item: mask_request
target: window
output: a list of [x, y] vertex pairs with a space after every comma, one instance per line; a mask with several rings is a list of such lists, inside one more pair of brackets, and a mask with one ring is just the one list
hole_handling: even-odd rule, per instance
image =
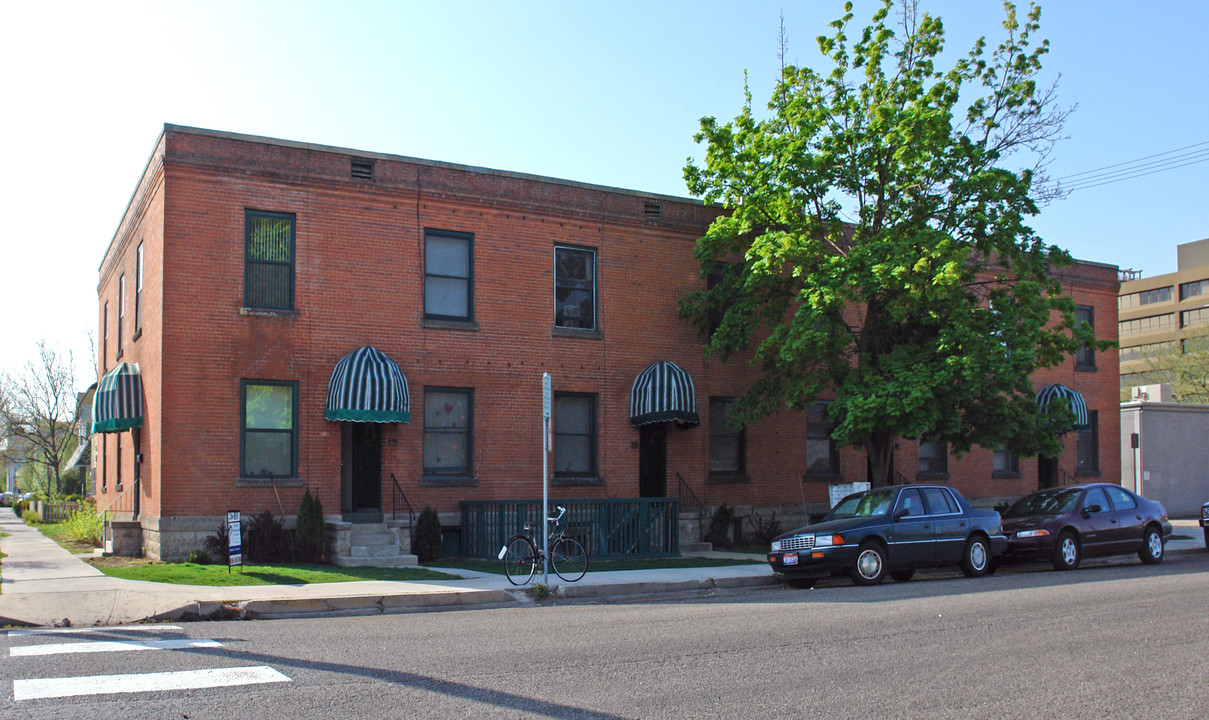
[[242, 444], [241, 473], [243, 477], [292, 477], [296, 475], [297, 439], [297, 383], [276, 381], [244, 380], [242, 384]]
[[582, 248], [555, 246], [555, 327], [595, 330], [597, 317], [595, 255], [595, 250]]
[[897, 518], [901, 512], [901, 517], [915, 517], [925, 515], [926, 511], [920, 491], [915, 488], [907, 488], [902, 491], [897, 507], [894, 513]]
[[[1084, 344], [1076, 351], [1075, 360], [1076, 367], [1085, 368], [1095, 368], [1095, 345]], [[1085, 325], [1094, 332], [1094, 308], [1090, 306], [1076, 306], [1075, 319], [1076, 326]]]
[[142, 322], [142, 301], [144, 266], [144, 245], [140, 242], [137, 248], [136, 255], [135, 300], [134, 330], [136, 339], [141, 334]]
[[930, 514], [936, 515], [951, 514], [960, 512], [960, 509], [955, 500], [948, 491], [941, 488], [923, 488], [921, 491], [927, 503]]
[[1181, 301], [1193, 297], [1203, 295], [1209, 292], [1209, 280], [1200, 280], [1181, 284], [1179, 290], [1179, 297]]
[[121, 492], [123, 488], [122, 479], [122, 433], [116, 433], [115, 471], [115, 490]]
[[[1173, 296], [1173, 290], [1171, 286], [1167, 286], [1118, 296], [1118, 309], [1126, 309], [1164, 302], [1169, 302]], [[1185, 298], [1184, 291], [1185, 286], [1192, 286], [1196, 283], [1189, 283], [1180, 287], [1181, 300]]]
[[732, 428], [727, 421], [733, 409], [734, 398], [710, 398], [710, 427], [709, 450], [710, 473], [720, 475], [745, 473], [745, 428]]
[[123, 326], [126, 291], [126, 281], [125, 276], [123, 273], [119, 278], [117, 319], [116, 334], [116, 358], [121, 358], [123, 354]]
[[921, 441], [919, 447], [919, 474], [947, 474], [947, 460], [948, 454], [947, 443]]
[[1015, 451], [1002, 447], [994, 450], [993, 457], [993, 474], [1008, 475], [1019, 475], [1019, 458]]
[[839, 459], [836, 443], [831, 436], [834, 424], [827, 416], [828, 402], [816, 402], [807, 409], [807, 475], [831, 476], [840, 474]]
[[1094, 474], [1099, 472], [1098, 453], [1098, 411], [1088, 410], [1088, 417], [1089, 429], [1076, 431], [1076, 473]]
[[1083, 505], [1083, 509], [1089, 509], [1093, 506], [1099, 506], [1101, 512], [1106, 512], [1112, 509], [1103, 488], [1099, 487], [1094, 487], [1088, 491], [1084, 498]]
[[1105, 488], [1115, 510], [1121, 511], [1133, 510], [1138, 506], [1133, 496], [1121, 488], [1113, 486]]
[[584, 478], [597, 476], [596, 451], [596, 395], [573, 393], [554, 393], [553, 413], [554, 473], [556, 477], [573, 478]]
[[426, 230], [425, 235], [424, 301], [425, 317], [438, 319], [473, 320], [473, 236], [468, 234]]
[[1199, 325], [1209, 324], [1209, 308], [1200, 308], [1192, 310], [1180, 312], [1180, 327], [1183, 328]]
[[275, 213], [247, 210], [245, 217], [245, 307], [275, 310], [294, 310], [294, 298], [295, 219], [292, 214]]
[[424, 392], [424, 416], [423, 471], [425, 476], [436, 477], [471, 477], [472, 437], [473, 390], [466, 388], [426, 388]]
[[100, 434], [98, 439], [100, 462], [100, 491], [103, 493], [107, 492], [106, 488], [107, 478], [107, 473], [106, 434]]
[[109, 303], [105, 302], [103, 309], [102, 336], [102, 351], [101, 355], [102, 363], [102, 373], [107, 372], [108, 368], [107, 361], [108, 363], [109, 327]]
[[1169, 330], [1174, 327], [1174, 314], [1166, 314], [1124, 321], [1119, 321], [1119, 336]]
[[[1136, 360], [1151, 359], [1175, 351], [1175, 344], [1171, 341], [1164, 341], [1157, 343], [1152, 343], [1122, 347], [1120, 348], [1119, 361], [1123, 363]], [[1184, 343], [1181, 339], [1181, 352], [1184, 348]]]

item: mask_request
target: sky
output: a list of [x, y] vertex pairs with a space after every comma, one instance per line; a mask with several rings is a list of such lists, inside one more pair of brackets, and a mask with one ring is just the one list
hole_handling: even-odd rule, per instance
[[[6, 164], [0, 176], [0, 299], [5, 310], [0, 343], [0, 371], [21, 369], [41, 339], [74, 354], [82, 389], [95, 379], [98, 267], [165, 123], [430, 159], [686, 197], [685, 159], [704, 155], [692, 139], [702, 116], [730, 119], [741, 111], [746, 74], [757, 109], [765, 106], [779, 69], [778, 28], [783, 15], [789, 62], [827, 70], [814, 41], [842, 11], [841, 0], [688, 0], [581, 2], [307, 2], [303, 1], [73, 2], [10, 0], [0, 4], [0, 128]], [[1051, 0], [1043, 4], [1041, 35], [1052, 43], [1042, 77], [1058, 79], [1061, 104], [1075, 105], [1049, 171], [1057, 179], [1157, 155], [1179, 157], [1209, 144], [1209, 99], [1203, 73], [1209, 66], [1209, 2], [1174, 0], [1156, 10], [1134, 0]], [[1156, 275], [1176, 270], [1176, 245], [1209, 237], [1208, 161], [1074, 192], [1044, 207], [1031, 224], [1041, 237], [1078, 257]], [[995, 45], [1002, 37], [1003, 5], [993, 0], [920, 0], [921, 9], [944, 19], [947, 59], [962, 56], [980, 35]], [[875, 5], [858, 0], [853, 25], [863, 28]]]

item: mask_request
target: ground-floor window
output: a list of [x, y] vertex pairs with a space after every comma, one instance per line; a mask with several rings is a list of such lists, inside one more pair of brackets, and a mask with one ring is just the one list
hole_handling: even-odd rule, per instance
[[423, 474], [428, 477], [470, 477], [472, 473], [471, 463], [473, 442], [473, 390], [469, 388], [451, 388], [425, 387], [424, 394]]
[[596, 447], [597, 443], [596, 395], [576, 393], [555, 393], [553, 412], [554, 476], [572, 478], [596, 477], [597, 473]]
[[993, 459], [993, 472], [999, 474], [1019, 474], [1019, 460], [1016, 452], [1003, 447], [994, 450]]
[[1076, 473], [1095, 473], [1099, 471], [1098, 452], [1098, 411], [1088, 411], [1088, 429], [1076, 431]]
[[948, 443], [921, 441], [919, 447], [919, 473], [932, 475], [947, 474]]
[[244, 379], [242, 383], [241, 414], [241, 473], [243, 477], [292, 477], [297, 475], [297, 382]]

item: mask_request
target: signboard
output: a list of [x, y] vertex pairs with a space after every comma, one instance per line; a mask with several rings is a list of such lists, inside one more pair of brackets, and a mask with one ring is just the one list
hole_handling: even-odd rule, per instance
[[552, 383], [550, 373], [544, 373], [542, 380], [542, 390], [543, 418], [547, 420], [551, 419], [552, 393]]
[[835, 484], [829, 485], [829, 496], [830, 506], [833, 507], [841, 501], [846, 496], [853, 493], [866, 491], [870, 489], [871, 485], [869, 482], [851, 482], [853, 483]]
[[229, 555], [229, 566], [242, 565], [242, 545], [240, 511], [227, 511], [227, 518], [228, 543]]

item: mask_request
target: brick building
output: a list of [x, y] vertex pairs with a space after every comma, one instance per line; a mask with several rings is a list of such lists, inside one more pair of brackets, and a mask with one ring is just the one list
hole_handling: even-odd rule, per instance
[[[166, 125], [99, 269], [99, 404], [109, 388], [133, 387], [137, 396], [96, 418], [109, 424], [94, 442], [95, 495], [133, 529], [150, 557], [183, 557], [217, 528], [226, 510], [294, 515], [305, 487], [319, 496], [333, 529], [390, 512], [401, 491], [415, 508], [432, 504], [454, 531], [462, 501], [531, 499], [541, 494], [541, 374], [552, 374], [555, 412], [552, 495], [561, 499], [673, 497], [777, 511], [786, 520], [826, 508], [829, 485], [867, 479], [863, 451], [831, 445], [820, 415], [785, 413], [735, 433], [720, 422], [728, 399], [743, 394], [751, 380], [747, 366], [704, 361], [697, 332], [677, 317], [677, 300], [701, 282], [691, 250], [717, 211], [696, 201], [473, 167]], [[1071, 482], [1077, 473], [1119, 476], [1119, 452], [1101, 441], [1118, 437], [1116, 350], [1054, 368], [1036, 380], [1078, 389], [1091, 411], [1090, 430], [1067, 435], [1065, 453], [1051, 464], [981, 449], [955, 460], [944, 450], [903, 439], [895, 451], [895, 471], [906, 477], [946, 478], [975, 501], [992, 504], [1049, 482]], [[1063, 282], [1102, 337], [1116, 337], [1117, 268], [1081, 262], [1064, 271]], [[633, 395], [643, 387], [655, 394], [652, 408]]]

